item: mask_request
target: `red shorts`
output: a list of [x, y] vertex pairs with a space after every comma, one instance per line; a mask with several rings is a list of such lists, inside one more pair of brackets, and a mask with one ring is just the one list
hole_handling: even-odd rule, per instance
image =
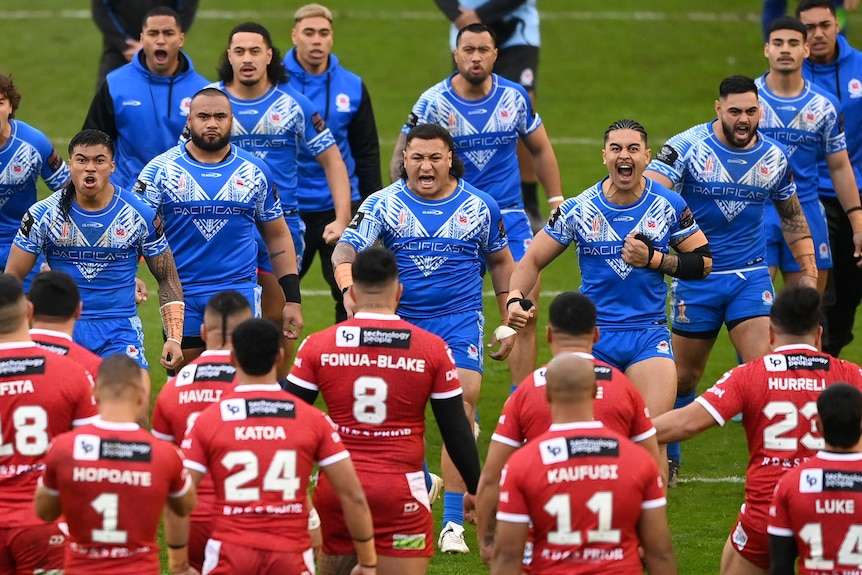
[[61, 571], [63, 567], [66, 536], [60, 529], [57, 522], [24, 527], [10, 528], [0, 528], [0, 575], [31, 575], [36, 572], [54, 570]]
[[188, 553], [190, 565], [201, 572], [205, 556], [205, 548], [212, 532], [212, 523], [211, 519], [204, 520], [203, 518], [193, 517], [191, 520], [188, 547]]
[[295, 575], [313, 575], [315, 571], [313, 552], [311, 548], [302, 553], [277, 551], [251, 548], [245, 545], [238, 545], [227, 542], [210, 539], [206, 545], [204, 562], [202, 571], [202, 575], [233, 575], [239, 573], [281, 573]]
[[730, 538], [731, 543], [735, 550], [744, 558], [758, 567], [768, 571], [770, 567], [769, 538], [767, 531], [768, 517], [756, 509], [743, 505], [739, 514], [738, 519]]
[[[389, 557], [433, 557], [433, 521], [423, 471], [404, 474], [384, 474], [357, 471], [372, 513], [377, 554]], [[349, 555], [355, 552], [353, 542], [346, 525], [339, 500], [326, 479], [325, 474], [321, 474], [314, 496], [314, 504], [320, 516], [323, 539], [323, 552], [333, 555]]]

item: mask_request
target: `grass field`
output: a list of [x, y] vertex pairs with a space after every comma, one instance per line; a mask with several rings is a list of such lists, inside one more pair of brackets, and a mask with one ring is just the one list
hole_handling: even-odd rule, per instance
[[[610, 122], [625, 117], [637, 119], [649, 129], [653, 151], [672, 134], [711, 118], [719, 80], [730, 74], [760, 75], [765, 67], [759, 21], [760, 2], [745, 0], [715, 2], [619, 0], [541, 0], [543, 41], [538, 81], [538, 110], [556, 147], [566, 196], [574, 196], [606, 174], [600, 155], [601, 135]], [[17, 117], [48, 133], [64, 157], [69, 139], [80, 128], [93, 93], [101, 38], [89, 18], [89, 0], [4, 0], [0, 5], [0, 69], [13, 74], [24, 99]], [[327, 3], [335, 11], [335, 50], [343, 65], [364, 77], [374, 102], [385, 166], [402, 122], [419, 94], [450, 71], [447, 24], [430, 0], [333, 0]], [[669, 494], [670, 521], [680, 573], [697, 575], [717, 573], [721, 549], [741, 503], [746, 454], [741, 426], [729, 424], [728, 429], [709, 431], [684, 447], [683, 483]], [[230, 29], [240, 21], [252, 19], [267, 25], [281, 49], [290, 48], [291, 12], [300, 5], [263, 0], [203, 0], [199, 17], [186, 39], [186, 48], [201, 73], [211, 78]], [[480, 405], [480, 453], [484, 453], [497, 416], [510, 387], [505, 367], [488, 360]], [[332, 320], [332, 302], [316, 268], [303, 284], [306, 334], [324, 328]], [[579, 276], [573, 255], [567, 252], [544, 273], [541, 305], [545, 309], [554, 292], [578, 288]], [[453, 575], [487, 572], [475, 552], [465, 556], [435, 556], [430, 573]], [[146, 329], [149, 360], [156, 367], [161, 346], [156, 297], [140, 308]], [[700, 388], [705, 388], [736, 362], [725, 334], [721, 335]], [[431, 468], [438, 467], [440, 440], [432, 422], [428, 438]], [[850, 15], [850, 41], [862, 47], [862, 16]], [[496, 302], [486, 299], [489, 325], [497, 324]], [[164, 381], [164, 374], [155, 367], [152, 374], [155, 392]], [[846, 351], [847, 359], [861, 359], [858, 343]], [[468, 542], [475, 549], [475, 530], [468, 528]], [[540, 347], [540, 360], [547, 360], [548, 350]]]

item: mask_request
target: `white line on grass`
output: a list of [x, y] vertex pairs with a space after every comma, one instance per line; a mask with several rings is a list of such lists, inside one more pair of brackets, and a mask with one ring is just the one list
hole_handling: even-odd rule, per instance
[[741, 484], [745, 482], [745, 477], [734, 476], [718, 477], [678, 477], [678, 483], [724, 483]]

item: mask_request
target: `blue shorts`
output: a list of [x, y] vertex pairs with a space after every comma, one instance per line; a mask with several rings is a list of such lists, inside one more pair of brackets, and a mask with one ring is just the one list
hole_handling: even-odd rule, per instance
[[448, 344], [452, 352], [457, 367], [482, 373], [484, 354], [483, 346], [484, 336], [484, 314], [480, 311], [471, 311], [438, 316], [440, 317], [419, 319], [413, 318], [403, 318], [411, 323], [440, 337]]
[[593, 355], [597, 358], [610, 364], [623, 372], [630, 366], [641, 361], [656, 357], [674, 359], [670, 341], [670, 334], [666, 325], [656, 325], [637, 329], [622, 329], [604, 326], [600, 327], [600, 336], [593, 348]]
[[[284, 216], [286, 222], [290, 231], [297, 257], [297, 269], [300, 270], [300, 268], [305, 247], [304, 235], [306, 230], [306, 224], [300, 217], [295, 209], [292, 214]], [[264, 273], [273, 274], [274, 272], [267, 251], [266, 246], [260, 233], [256, 231], [255, 235], [258, 248], [257, 263], [258, 273]]]
[[148, 364], [145, 353], [142, 323], [139, 317], [133, 316], [128, 318], [112, 319], [79, 319], [75, 324], [73, 334], [74, 341], [103, 358], [120, 353], [124, 354], [135, 360], [142, 369], [148, 369]]
[[768, 269], [764, 267], [734, 272], [714, 272], [704, 279], [694, 280], [684, 280], [674, 279], [671, 284], [671, 318], [673, 331], [682, 335], [691, 334], [699, 334], [707, 339], [717, 336], [724, 322], [730, 330], [737, 322], [754, 317], [768, 316], [774, 299], [774, 292]]
[[522, 209], [507, 209], [501, 210], [502, 216], [511, 253], [515, 262], [520, 261], [523, 257], [533, 238], [532, 230], [526, 212]]
[[[204, 294], [196, 295], [184, 294], [185, 309], [183, 331], [183, 337], [201, 337], [201, 327], [204, 321], [203, 317], [206, 306], [209, 301], [219, 290]], [[241, 294], [248, 300], [254, 317], [261, 318], [261, 293], [262, 289], [257, 283], [248, 283], [238, 286], [230, 287]]]
[[[780, 221], [776, 210], [771, 204], [767, 202], [764, 220], [764, 225], [767, 244], [767, 253], [766, 262], [771, 267], [776, 267], [784, 272], [797, 272], [801, 271], [788, 246], [783, 237]], [[814, 244], [817, 269], [824, 270], [832, 269], [833, 265], [829, 240], [825, 210], [820, 200], [802, 203], [801, 205], [809, 226]]]

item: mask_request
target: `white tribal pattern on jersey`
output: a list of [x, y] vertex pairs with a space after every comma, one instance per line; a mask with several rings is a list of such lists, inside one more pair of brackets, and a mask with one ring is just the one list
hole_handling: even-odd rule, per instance
[[230, 100], [234, 116], [233, 120], [231, 142], [265, 161], [270, 168], [285, 213], [297, 210], [296, 192], [298, 163], [297, 158], [300, 146], [305, 145], [312, 155], [317, 156], [336, 143], [334, 137], [310, 100], [286, 83], [271, 88], [265, 95], [253, 100], [239, 99], [226, 92], [223, 81], [211, 86], [224, 91]]
[[463, 160], [465, 167], [464, 179], [481, 190], [491, 195], [502, 209], [523, 208], [519, 171], [516, 150], [519, 137], [528, 136], [541, 126], [542, 120], [532, 107], [529, 97], [523, 87], [492, 73], [493, 84], [488, 96], [478, 100], [466, 100], [457, 95], [451, 87], [451, 77], [433, 86], [421, 95], [401, 133], [406, 133], [416, 125], [426, 123], [436, 124], [447, 129], [453, 138], [457, 154]]
[[277, 220], [283, 213], [273, 187], [271, 174], [264, 162], [234, 145], [225, 160], [215, 164], [200, 164], [188, 154], [184, 145], [179, 145], [152, 160], [142, 171], [135, 189], [163, 217], [165, 234], [171, 246], [184, 292], [191, 295], [216, 292], [222, 289], [234, 289], [238, 283], [255, 281], [257, 249], [255, 238], [256, 223]]
[[378, 241], [395, 253], [399, 270], [399, 278], [405, 289], [397, 312], [404, 318], [428, 318], [469, 311], [482, 310], [482, 272], [484, 264], [483, 254], [497, 252], [508, 247], [500, 211], [495, 201], [487, 194], [460, 179], [454, 193], [443, 200], [424, 200], [409, 190], [402, 179], [367, 198], [340, 239], [358, 252], [371, 247]]
[[551, 217], [544, 230], [550, 237], [564, 246], [576, 244], [582, 280], [580, 291], [596, 303], [598, 326], [626, 326], [628, 330], [666, 322], [667, 287], [663, 273], [643, 268], [634, 268], [622, 260], [621, 253], [625, 238], [630, 233], [642, 233], [649, 237], [655, 250], [669, 254], [671, 242], [678, 243], [700, 229], [685, 202], [679, 195], [648, 179], [641, 199], [632, 204], [620, 206], [608, 202], [602, 191], [603, 180], [576, 197], [565, 200]]
[[135, 292], [135, 278], [140, 257], [153, 257], [164, 253], [169, 246], [162, 232], [161, 223], [152, 209], [138, 197], [116, 186], [113, 200], [105, 209], [92, 212], [81, 209], [73, 202], [68, 217], [64, 216], [61, 206], [62, 192], [57, 192], [32, 206], [24, 216], [14, 242], [20, 249], [33, 254], [44, 253], [51, 269], [68, 273], [79, 286], [84, 319], [111, 319], [128, 318], [136, 315]]
[[792, 98], [778, 97], [766, 87], [766, 75], [754, 80], [758, 87], [762, 113], [759, 125], [760, 131], [786, 146], [800, 202], [818, 202], [818, 161], [823, 159], [824, 154], [831, 154], [847, 149], [846, 139], [839, 120], [840, 104], [830, 95], [807, 80], [801, 94]]
[[787, 200], [796, 193], [785, 149], [780, 143], [758, 132], [753, 147], [745, 149], [732, 149], [722, 143], [714, 136], [711, 122], [696, 126], [671, 138], [647, 168], [666, 176], [681, 194], [691, 208], [701, 228], [709, 240], [714, 259], [712, 272], [740, 270], [763, 263], [766, 253], [766, 245], [763, 229], [764, 206], [767, 200]]

